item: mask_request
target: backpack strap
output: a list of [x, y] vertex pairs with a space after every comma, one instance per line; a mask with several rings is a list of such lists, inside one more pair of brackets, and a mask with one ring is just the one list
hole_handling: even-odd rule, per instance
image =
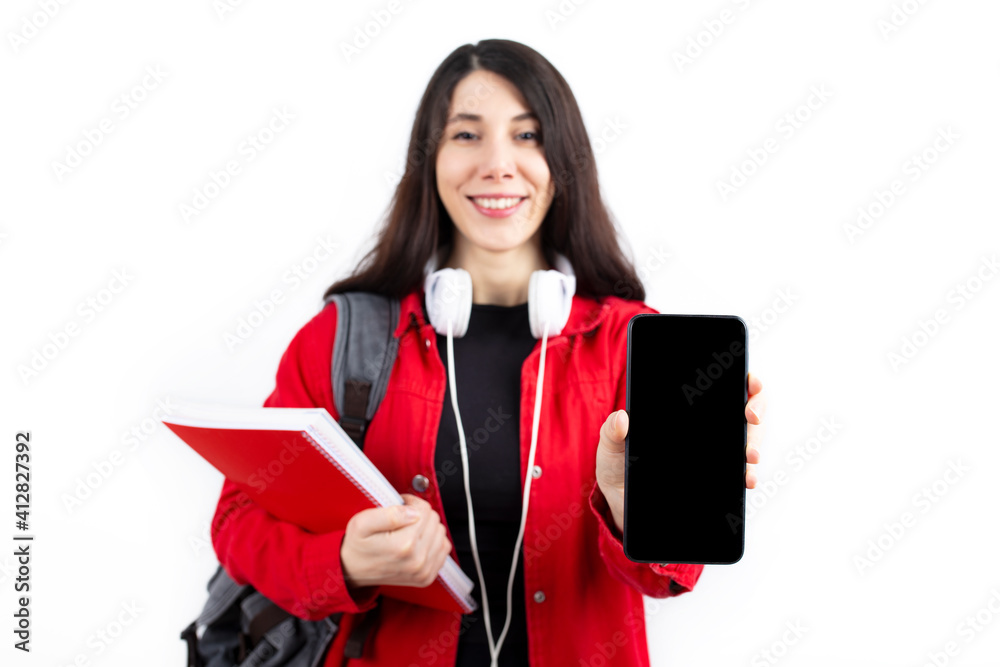
[[[205, 667], [206, 663], [218, 664], [219, 656], [226, 652], [231, 641], [228, 634], [230, 622], [222, 617], [232, 616], [240, 601], [253, 592], [253, 588], [248, 585], [238, 585], [228, 574], [220, 564], [210, 579], [207, 586], [209, 595], [201, 613], [181, 634], [181, 638], [187, 643], [188, 653], [187, 667]], [[208, 627], [221, 622], [225, 628], [218, 633], [209, 631]], [[239, 640], [241, 648], [244, 637], [240, 636]], [[231, 628], [234, 636], [237, 628]], [[201, 629], [203, 636], [198, 636]]]
[[191, 622], [181, 633], [180, 638], [186, 642], [187, 648], [187, 667], [204, 667], [204, 662], [198, 652], [198, 647], [197, 626], [195, 622]]
[[[398, 339], [393, 335], [399, 320], [400, 302], [396, 298], [368, 292], [345, 292], [331, 295], [326, 299], [326, 303], [335, 302], [337, 310], [337, 324], [332, 356], [331, 381], [340, 425], [362, 450], [368, 426], [385, 394], [398, 349]], [[345, 658], [361, 658], [369, 635], [377, 620], [381, 606], [376, 600], [376, 606], [360, 614], [348, 637], [344, 650]]]
[[336, 303], [338, 324], [336, 329], [332, 358], [331, 379], [335, 405], [341, 426], [362, 449], [367, 428], [385, 394], [391, 372], [398, 350], [398, 341], [393, 334], [398, 323], [400, 304], [398, 299], [368, 292], [345, 292], [331, 295], [325, 301]]
[[246, 625], [240, 629], [249, 639], [249, 646], [256, 646], [266, 634], [286, 619], [293, 618], [289, 613], [272, 602], [257, 591], [242, 600], [241, 604], [242, 614], [241, 618], [246, 621]]
[[252, 589], [249, 585], [239, 585], [232, 579], [220, 564], [208, 583], [208, 589], [209, 597], [201, 613], [194, 623], [199, 627], [213, 623], [232, 606], [243, 593]]

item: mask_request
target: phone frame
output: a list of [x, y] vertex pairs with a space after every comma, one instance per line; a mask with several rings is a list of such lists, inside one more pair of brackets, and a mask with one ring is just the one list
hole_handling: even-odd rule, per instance
[[[743, 342], [744, 347], [743, 420], [744, 480], [747, 468], [745, 458], [747, 446], [747, 425], [745, 409], [748, 399], [749, 339], [749, 329], [746, 323], [741, 317], [733, 315], [652, 313], [643, 313], [632, 316], [627, 327], [626, 382], [626, 412], [631, 419], [632, 331], [633, 323], [642, 318], [660, 318], [664, 317], [730, 319], [738, 321], [742, 326], [744, 335]], [[630, 448], [630, 432], [625, 439], [625, 459], [623, 519], [622, 539], [624, 554], [629, 560], [639, 563], [662, 563], [665, 561], [638, 559], [629, 554], [628, 543], [628, 500]], [[741, 560], [745, 552], [746, 534], [746, 489], [744, 481], [739, 521], [740, 529], [740, 549], [737, 557], [730, 561], [703, 561], [673, 560], [668, 562], [678, 564], [701, 564], [724, 565], [734, 564]]]

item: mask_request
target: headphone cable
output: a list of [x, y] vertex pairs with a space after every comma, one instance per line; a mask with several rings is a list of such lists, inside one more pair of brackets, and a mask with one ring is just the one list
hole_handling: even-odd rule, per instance
[[499, 653], [509, 627], [511, 616], [513, 582], [525, 527], [536, 448], [544, 375], [547, 341], [549, 322], [544, 323], [538, 378], [536, 384], [536, 392], [529, 459], [525, 477], [520, 526], [515, 545], [512, 563], [507, 586], [507, 610], [505, 622], [499, 639], [495, 644], [492, 633], [488, 600], [483, 573], [478, 553], [470, 488], [468, 456], [464, 432], [458, 407], [454, 367], [452, 321], [449, 317], [447, 324], [447, 346], [448, 368], [452, 405], [458, 429], [463, 470], [463, 476], [466, 493], [470, 540], [483, 600], [483, 613], [491, 657], [491, 667], [497, 667]]

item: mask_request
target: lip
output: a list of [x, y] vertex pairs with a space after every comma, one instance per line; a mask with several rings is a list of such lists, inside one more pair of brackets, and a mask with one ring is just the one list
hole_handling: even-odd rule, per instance
[[501, 218], [510, 216], [517, 212], [527, 199], [528, 197], [514, 194], [490, 194], [475, 196], [478, 198], [489, 198], [493, 199], [500, 198], [512, 198], [521, 197], [521, 201], [512, 207], [505, 209], [487, 209], [476, 204], [471, 195], [468, 199], [478, 212], [488, 217], [497, 218]]

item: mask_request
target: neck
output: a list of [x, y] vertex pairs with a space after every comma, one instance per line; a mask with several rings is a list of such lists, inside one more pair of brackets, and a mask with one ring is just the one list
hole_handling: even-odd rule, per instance
[[454, 268], [462, 268], [469, 272], [473, 286], [473, 303], [512, 306], [522, 304], [528, 301], [528, 287], [532, 271], [549, 269], [538, 242], [528, 242], [518, 247], [503, 251], [493, 251], [462, 242], [457, 242], [444, 266]]

